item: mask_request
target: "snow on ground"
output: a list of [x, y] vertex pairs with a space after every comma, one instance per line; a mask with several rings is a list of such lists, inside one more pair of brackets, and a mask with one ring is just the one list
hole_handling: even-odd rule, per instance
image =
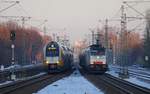
[[119, 73], [117, 73], [113, 70], [105, 72], [116, 77], [120, 76], [117, 74]]
[[15, 82], [16, 81], [22, 80], [26, 80], [38, 77], [42, 76], [46, 74], [45, 72], [42, 72], [40, 73], [32, 76], [20, 78], [17, 78], [13, 81], [6, 81], [2, 83], [0, 83], [0, 87], [2, 85], [4, 85]]
[[34, 94], [105, 94], [102, 92], [91, 83], [82, 76], [79, 71], [75, 71], [74, 73], [69, 76], [55, 82], [49, 85], [36, 93]]
[[17, 78], [15, 81], [21, 80], [25, 80], [35, 78], [42, 76], [46, 74], [46, 72], [41, 72], [41, 73], [31, 76], [27, 77]]
[[[149, 88], [150, 90], [150, 84], [140, 80], [134, 77], [130, 76], [127, 80], [126, 78], [125, 80], [138, 85], [144, 87]], [[109, 71], [107, 73], [116, 77], [119, 77], [118, 73], [117, 73], [113, 70]]]
[[14, 82], [12, 81], [6, 81], [2, 83], [0, 83], [0, 87], [2, 85], [8, 84]]
[[139, 80], [136, 78], [130, 77], [129, 79], [125, 79], [125, 80], [138, 85], [145, 87], [150, 89], [150, 84], [144, 82]]

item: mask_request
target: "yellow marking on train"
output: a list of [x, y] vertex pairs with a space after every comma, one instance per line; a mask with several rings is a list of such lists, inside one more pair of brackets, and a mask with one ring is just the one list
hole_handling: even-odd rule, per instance
[[56, 50], [56, 48], [50, 48], [49, 46], [48, 50]]
[[63, 66], [64, 64], [62, 60], [59, 60], [57, 64], [60, 66]]

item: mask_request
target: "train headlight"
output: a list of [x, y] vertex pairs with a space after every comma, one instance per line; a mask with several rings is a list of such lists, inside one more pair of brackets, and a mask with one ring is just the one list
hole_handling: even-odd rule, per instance
[[90, 62], [90, 64], [94, 64], [94, 62]]
[[46, 61], [46, 64], [49, 64], [49, 61]]
[[100, 59], [100, 56], [97, 56], [97, 59]]
[[61, 62], [57, 61], [57, 65], [58, 64]]
[[103, 61], [103, 64], [106, 64], [106, 61]]

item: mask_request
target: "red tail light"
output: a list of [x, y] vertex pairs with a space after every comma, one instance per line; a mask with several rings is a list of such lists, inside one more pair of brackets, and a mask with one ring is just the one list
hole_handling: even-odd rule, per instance
[[94, 61], [94, 64], [103, 64], [103, 62], [99, 61]]

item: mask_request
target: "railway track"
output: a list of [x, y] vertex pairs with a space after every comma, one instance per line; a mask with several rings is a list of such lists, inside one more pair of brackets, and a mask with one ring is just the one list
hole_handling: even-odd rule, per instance
[[148, 83], [150, 83], [150, 76], [137, 73], [133, 72], [129, 72], [129, 75], [135, 77], [144, 81]]
[[[141, 70], [143, 69], [134, 68], [130, 68], [129, 66], [128, 71], [129, 71], [133, 72], [144, 75], [150, 76], [150, 72], [149, 71]], [[116, 66], [110, 66], [114, 69], [120, 70], [120, 67]]]
[[[150, 83], [150, 72], [149, 74], [146, 70], [146, 72], [139, 69], [130, 69], [129, 67], [128, 72], [129, 70], [129, 75], [137, 78], [145, 81], [149, 83]], [[117, 69], [116, 72], [119, 72], [120, 68], [121, 67], [114, 67], [114, 66], [111, 68], [116, 69]]]
[[54, 82], [62, 78], [71, 74], [72, 72], [73, 71], [69, 71], [65, 72], [56, 74], [52, 74], [46, 75], [48, 74], [39, 77], [37, 78], [30, 79], [22, 81], [17, 82], [6, 86], [0, 87], [0, 94], [31, 94], [36, 92], [40, 89], [41, 89], [50, 84], [53, 82]]
[[150, 94], [150, 89], [145, 88], [131, 83], [127, 81], [125, 81], [116, 77], [112, 76], [108, 74], [98, 75], [94, 74], [96, 75], [90, 74], [86, 74], [82, 72], [81, 72], [84, 76], [86, 78], [91, 82], [94, 84], [106, 94]]

